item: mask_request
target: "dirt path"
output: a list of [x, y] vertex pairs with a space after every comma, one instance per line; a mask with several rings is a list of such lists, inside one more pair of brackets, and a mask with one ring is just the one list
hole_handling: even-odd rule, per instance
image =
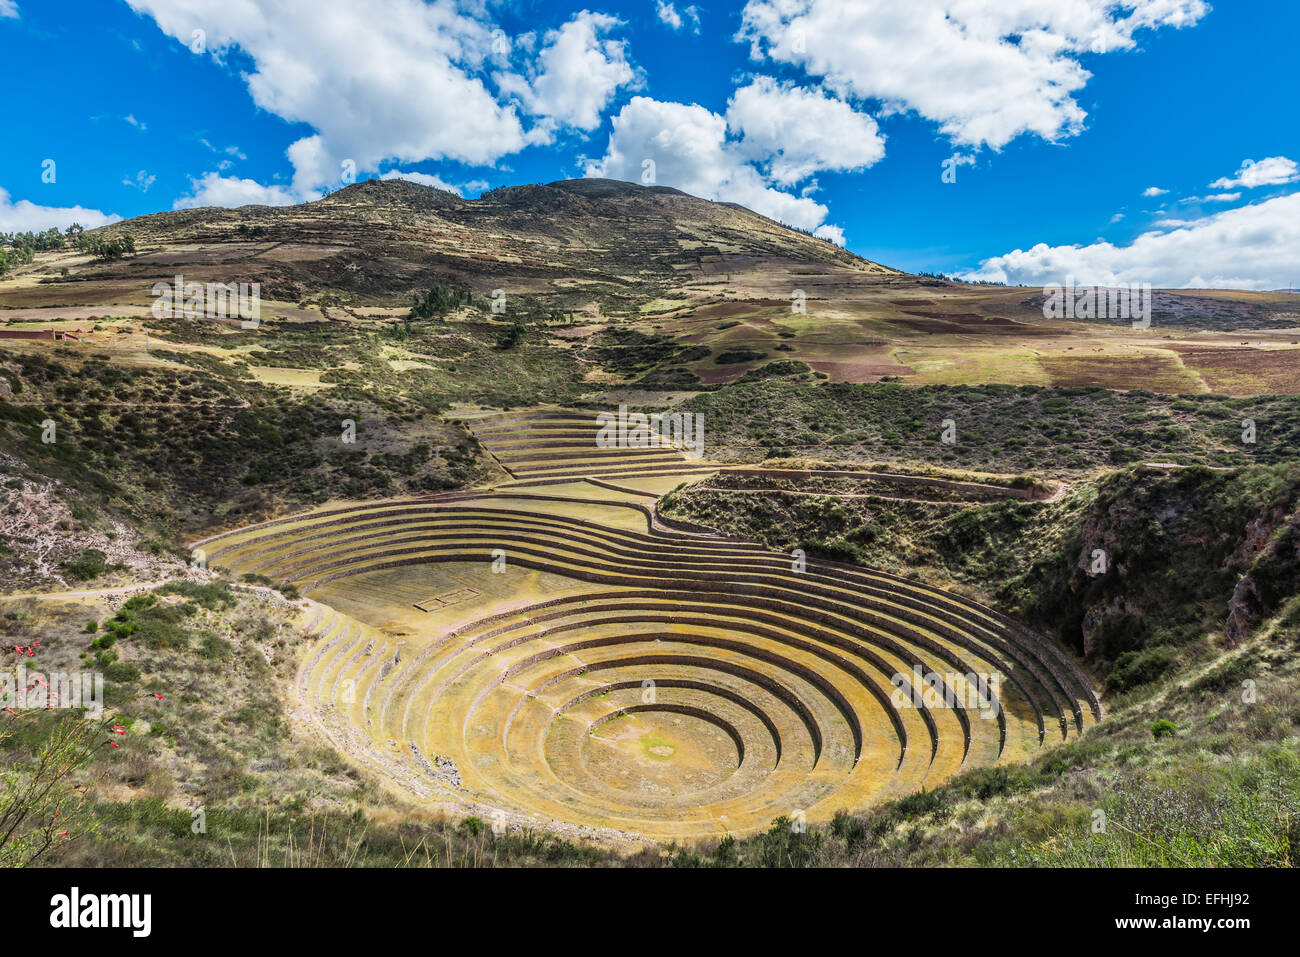
[[161, 579], [108, 588], [72, 591], [15, 593], [0, 595], [0, 600], [32, 599], [41, 600], [55, 600], [85, 598], [103, 597], [140, 590], [149, 590], [163, 585], [171, 581], [180, 580], [188, 576], [171, 576]]
[[[211, 579], [185, 574], [143, 582], [107, 588], [70, 591], [0, 594], [0, 601], [25, 599], [42, 600], [62, 600], [107, 597], [135, 592], [150, 591], [174, 581], [216, 581], [215, 575]], [[270, 587], [234, 582], [228, 582], [229, 587], [256, 594], [265, 599], [293, 605], [297, 603]]]

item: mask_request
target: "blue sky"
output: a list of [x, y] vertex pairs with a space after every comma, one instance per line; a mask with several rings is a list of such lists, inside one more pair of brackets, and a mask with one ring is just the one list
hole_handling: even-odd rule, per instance
[[[1300, 184], [1294, 6], [1284, 0], [910, 0], [752, 0], [730, 3], [359, 0], [65, 0], [0, 0], [0, 49], [10, 79], [0, 163], [0, 230], [104, 220], [190, 205], [300, 202], [356, 178], [396, 172], [473, 196], [488, 187], [600, 174], [641, 181], [652, 161], [655, 182], [743, 205], [846, 244], [854, 252], [889, 265], [1012, 282], [1149, 281], [1156, 285], [1278, 288], [1300, 284]], [[944, 161], [954, 159], [955, 182], [943, 182]]]

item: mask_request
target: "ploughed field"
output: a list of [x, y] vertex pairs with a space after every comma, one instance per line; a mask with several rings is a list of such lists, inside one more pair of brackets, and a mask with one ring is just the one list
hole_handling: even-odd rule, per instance
[[313, 723], [350, 759], [422, 802], [509, 823], [615, 840], [626, 836], [681, 840], [754, 832], [782, 815], [813, 821], [938, 784], [962, 769], [1018, 759], [1076, 735], [1102, 714], [1084, 673], [1050, 641], [991, 609], [938, 589], [878, 572], [779, 552], [662, 520], [653, 508], [658, 497], [688, 477], [717, 470], [670, 448], [600, 449], [594, 416], [562, 409], [468, 419], [467, 423], [513, 479], [493, 488], [331, 507], [235, 531], [195, 544], [212, 566], [294, 582], [309, 599], [301, 624], [309, 637], [296, 682], [298, 718]]

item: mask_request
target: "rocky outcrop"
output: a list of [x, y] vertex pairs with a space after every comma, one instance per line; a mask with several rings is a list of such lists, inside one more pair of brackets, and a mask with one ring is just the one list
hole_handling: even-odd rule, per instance
[[1286, 598], [1294, 593], [1300, 581], [1300, 511], [1282, 520], [1281, 509], [1273, 509], [1252, 523], [1243, 545], [1242, 557], [1249, 556], [1249, 568], [1236, 585], [1229, 603], [1229, 611], [1225, 624], [1225, 641], [1231, 647], [1237, 645], [1268, 618], [1277, 612]]

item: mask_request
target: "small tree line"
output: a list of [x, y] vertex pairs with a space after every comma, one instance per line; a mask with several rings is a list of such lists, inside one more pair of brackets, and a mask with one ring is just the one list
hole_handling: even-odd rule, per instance
[[134, 235], [127, 233], [105, 236], [87, 234], [80, 224], [74, 223], [61, 232], [56, 226], [43, 231], [0, 232], [0, 276], [18, 266], [32, 262], [37, 252], [61, 249], [69, 245], [102, 261], [117, 260], [128, 254], [134, 253], [136, 248]]
[[413, 305], [408, 318], [417, 319], [440, 318], [463, 305], [471, 305], [471, 294], [469, 290], [449, 287], [435, 282], [424, 293], [413, 296]]

